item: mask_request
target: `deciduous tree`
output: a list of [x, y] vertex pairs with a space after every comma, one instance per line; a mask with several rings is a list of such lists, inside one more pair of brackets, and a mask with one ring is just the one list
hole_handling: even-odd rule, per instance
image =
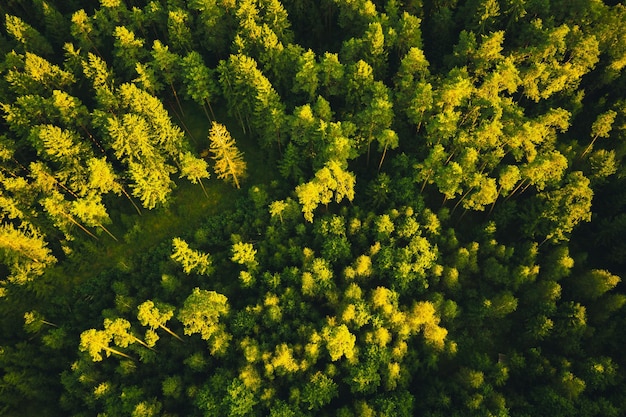
[[183, 240], [179, 238], [173, 238], [173, 251], [171, 258], [183, 266], [183, 270], [187, 275], [194, 271], [202, 275], [210, 275], [213, 269], [212, 266], [212, 261], [210, 255], [190, 248], [188, 244]]

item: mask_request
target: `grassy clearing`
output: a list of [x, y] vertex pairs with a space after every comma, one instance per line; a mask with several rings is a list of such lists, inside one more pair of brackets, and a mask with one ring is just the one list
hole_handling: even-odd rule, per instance
[[[237, 196], [246, 191], [249, 186], [268, 183], [275, 178], [275, 169], [270, 168], [276, 165], [268, 159], [266, 153], [258, 147], [255, 139], [245, 136], [237, 124], [227, 116], [225, 111], [216, 109], [217, 121], [226, 125], [242, 151], [247, 165], [248, 174], [241, 190], [236, 190], [233, 186], [215, 178], [203, 182], [209, 198], [205, 196], [200, 186], [192, 184], [185, 180], [178, 179], [167, 206], [150, 211], [144, 209], [142, 216], [138, 215], [127, 201], [117, 200], [120, 212], [111, 216], [114, 222], [109, 228], [118, 239], [117, 243], [107, 235], [102, 234], [97, 242], [88, 243], [90, 262], [81, 262], [82, 252], [77, 265], [72, 265], [71, 273], [62, 263], [53, 269], [52, 276], [56, 276], [60, 273], [71, 278], [70, 282], [79, 283], [84, 279], [114, 266], [124, 267], [133, 256], [174, 237], [183, 235], [196, 229], [201, 222], [208, 216], [228, 209]], [[199, 154], [208, 147], [207, 134], [211, 124], [200, 107], [188, 103], [183, 106], [185, 117], [181, 124], [195, 153]], [[82, 268], [74, 270], [74, 266]]]

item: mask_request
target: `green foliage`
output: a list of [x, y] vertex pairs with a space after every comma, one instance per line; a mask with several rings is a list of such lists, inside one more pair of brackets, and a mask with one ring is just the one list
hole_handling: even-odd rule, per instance
[[[624, 69], [626, 65], [626, 8], [617, 2], [548, 0], [527, 1], [213, 0], [80, 3], [38, 0], [4, 2], [0, 52], [0, 415], [187, 416], [619, 416], [625, 414], [623, 366], [625, 221], [624, 165]], [[208, 146], [197, 140], [208, 131]]]
[[338, 162], [330, 160], [327, 165], [316, 173], [314, 179], [307, 183], [296, 186], [296, 194], [302, 207], [302, 211], [306, 220], [312, 223], [313, 217], [313, 210], [320, 204], [328, 205], [332, 201], [333, 197], [337, 203], [341, 202], [345, 197], [351, 202], [354, 197], [355, 176], [350, 172], [344, 170]]
[[185, 301], [177, 316], [185, 328], [184, 333], [188, 335], [199, 333], [202, 339], [207, 341], [210, 345], [212, 354], [223, 353], [226, 351], [230, 337], [226, 332], [224, 326], [219, 323], [220, 318], [228, 315], [229, 311], [229, 306], [227, 297], [214, 291], [201, 290], [196, 287]]

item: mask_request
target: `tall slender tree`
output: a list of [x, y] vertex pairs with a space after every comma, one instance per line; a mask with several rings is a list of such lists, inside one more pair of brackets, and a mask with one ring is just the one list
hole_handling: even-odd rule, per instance
[[224, 125], [213, 122], [208, 137], [210, 144], [210, 150], [212, 154], [212, 158], [215, 162], [214, 166], [214, 170], [219, 178], [223, 178], [233, 182], [237, 188], [240, 188], [240, 180], [244, 178], [246, 174], [246, 163], [243, 158], [243, 154], [238, 149], [234, 140]]

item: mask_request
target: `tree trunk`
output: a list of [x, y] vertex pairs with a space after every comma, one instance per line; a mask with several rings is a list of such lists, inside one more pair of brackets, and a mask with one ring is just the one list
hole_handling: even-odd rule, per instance
[[580, 156], [579, 159], [581, 159], [590, 151], [598, 137], [598, 135], [594, 136], [591, 142], [583, 152]]
[[138, 206], [135, 204], [131, 197], [127, 192], [123, 186], [124, 185], [120, 185], [121, 187], [121, 191], [131, 203], [141, 217], [142, 213]]
[[209, 196], [206, 190], [201, 178], [199, 178], [199, 183], [207, 200], [210, 200]]
[[168, 333], [174, 337], [182, 342], [184, 342], [184, 340], [179, 336], [175, 333], [165, 326], [163, 325], [159, 325], [160, 329], [161, 328]]
[[378, 166], [378, 171], [379, 173], [382, 166], [384, 159], [385, 158], [388, 146], [386, 143], [382, 154], [381, 159]]

